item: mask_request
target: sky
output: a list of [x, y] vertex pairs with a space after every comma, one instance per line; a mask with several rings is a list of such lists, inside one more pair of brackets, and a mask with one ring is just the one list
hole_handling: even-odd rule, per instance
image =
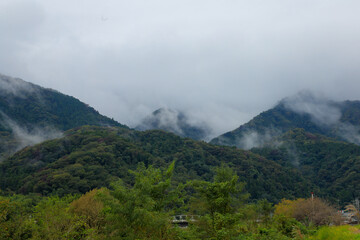
[[135, 126], [146, 116], [156, 109], [163, 107], [184, 111], [195, 122], [206, 122], [213, 130], [214, 136], [236, 128], [261, 112], [275, 105], [281, 99], [306, 89], [318, 92], [335, 100], [360, 99], [360, 1], [356, 0], [212, 0], [11, 0], [0, 0], [0, 73], [25, 80], [75, 97], [92, 106], [101, 113], [131, 127]]

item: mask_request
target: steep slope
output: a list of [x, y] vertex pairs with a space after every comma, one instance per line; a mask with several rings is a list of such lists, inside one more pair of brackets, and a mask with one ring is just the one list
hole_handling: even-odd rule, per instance
[[170, 109], [164, 108], [160, 108], [152, 113], [152, 114], [144, 119], [135, 129], [140, 130], [150, 130], [155, 129], [167, 131], [183, 137], [187, 137], [191, 138], [195, 140], [205, 140], [210, 133], [210, 128], [204, 123], [191, 123], [188, 118], [184, 113]]
[[213, 167], [225, 163], [234, 168], [240, 176], [240, 180], [247, 182], [247, 189], [253, 198], [257, 199], [266, 198], [273, 202], [285, 197], [287, 198], [304, 196], [312, 189], [311, 184], [302, 178], [296, 169], [283, 167], [273, 161], [264, 158], [252, 153], [234, 148], [218, 146], [179, 137], [173, 134], [157, 130], [141, 132], [122, 128], [96, 127], [86, 126], [68, 131], [63, 138], [48, 141], [38, 145], [24, 149], [0, 164], [0, 189], [24, 193], [34, 192], [44, 194], [56, 193], [62, 195], [68, 193], [83, 193], [95, 187], [108, 186], [110, 182], [120, 177], [126, 182], [131, 183], [132, 179], [128, 173], [128, 169], [135, 169], [137, 163], [142, 162], [159, 167], [167, 166], [171, 161], [176, 161], [174, 182], [184, 182], [191, 179], [203, 179], [210, 180], [213, 175]]
[[247, 123], [232, 131], [226, 133], [210, 141], [212, 144], [223, 145], [236, 146], [240, 148], [249, 149], [260, 146], [274, 137], [279, 136], [287, 131], [296, 128], [303, 128], [305, 131], [322, 135], [357, 144], [360, 144], [360, 101], [354, 101], [335, 102], [320, 98], [308, 92], [303, 92], [293, 97], [284, 99], [273, 108], [260, 114]]
[[53, 90], [44, 88], [24, 81], [20, 79], [9, 77], [4, 75], [0, 75], [0, 142], [2, 143], [0, 149], [0, 156], [9, 154], [25, 146], [30, 145], [49, 139], [61, 136], [61, 132], [75, 127], [84, 125], [115, 126], [123, 126], [113, 120], [99, 114], [97, 111], [73, 97], [65, 95]]
[[259, 154], [267, 158], [275, 161], [284, 166], [292, 166], [300, 171], [303, 176], [317, 186], [315, 193], [328, 199], [336, 203], [348, 203], [360, 196], [360, 146], [354, 144], [339, 141], [316, 134], [306, 132], [302, 129], [293, 129], [269, 143], [264, 148], [253, 148], [252, 152]]

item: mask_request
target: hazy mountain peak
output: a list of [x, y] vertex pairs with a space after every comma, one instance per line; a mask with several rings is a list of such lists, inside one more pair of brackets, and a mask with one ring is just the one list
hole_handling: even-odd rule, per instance
[[10, 154], [22, 147], [38, 143], [48, 139], [52, 139], [61, 136], [62, 131], [84, 125], [113, 126], [124, 126], [109, 118], [101, 115], [93, 108], [75, 98], [50, 89], [47, 89], [19, 79], [0, 74], [0, 159], [4, 155]]
[[287, 131], [296, 128], [302, 128], [306, 131], [311, 133], [322, 134], [322, 135], [357, 144], [360, 144], [360, 103], [357, 101], [352, 101], [336, 102], [328, 99], [320, 94], [314, 93], [310, 91], [303, 91], [293, 96], [289, 97], [283, 99], [273, 108], [261, 113], [248, 122], [242, 125], [238, 128], [213, 139], [210, 143], [222, 145], [231, 145], [246, 149], [254, 147], [260, 147], [265, 143]]
[[296, 113], [301, 114], [306, 114], [310, 115], [313, 121], [319, 125], [332, 125], [337, 123], [341, 117], [342, 113], [339, 104], [319, 94], [306, 90], [307, 91], [302, 91], [295, 95], [290, 97], [284, 98], [280, 103], [286, 108]]
[[5, 94], [11, 94], [18, 97], [25, 97], [25, 93], [32, 93], [36, 92], [39, 88], [39, 87], [35, 85], [25, 81], [19, 78], [15, 78], [1, 74], [0, 75], [0, 94], [4, 95]]
[[172, 109], [166, 108], [161, 108], [156, 110], [150, 115], [142, 120], [142, 122], [135, 129], [142, 130], [158, 129], [166, 131], [171, 132], [183, 137], [188, 137], [197, 140], [202, 140], [206, 139], [210, 132], [209, 127], [204, 123], [192, 123], [186, 114], [183, 113], [183, 112]]

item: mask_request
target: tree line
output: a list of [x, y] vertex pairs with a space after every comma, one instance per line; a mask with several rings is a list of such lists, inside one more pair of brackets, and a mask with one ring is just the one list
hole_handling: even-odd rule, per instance
[[[319, 239], [333, 230], [335, 235], [340, 232], [349, 239], [355, 239], [356, 233], [345, 227], [333, 228], [328, 225], [340, 225], [342, 220], [337, 210], [323, 200], [318, 198], [283, 200], [279, 203], [274, 205], [266, 200], [250, 201], [249, 195], [245, 190], [245, 183], [240, 181], [238, 176], [230, 167], [223, 165], [215, 169], [216, 173], [211, 181], [195, 180], [174, 184], [172, 178], [176, 162], [172, 162], [167, 168], [158, 168], [139, 163], [136, 170], [129, 171], [134, 180], [132, 185], [119, 180], [112, 182], [109, 188], [96, 188], [84, 194], [67, 195], [62, 197], [55, 195], [44, 197], [35, 194], [23, 195], [16, 194], [0, 197], [0, 239], [230, 239]], [[196, 221], [189, 221], [188, 228], [181, 228], [171, 222], [172, 217], [179, 214], [196, 215]]]

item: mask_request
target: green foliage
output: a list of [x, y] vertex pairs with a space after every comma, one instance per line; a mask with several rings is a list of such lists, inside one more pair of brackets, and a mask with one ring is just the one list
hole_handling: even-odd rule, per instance
[[38, 203], [41, 200], [36, 196], [31, 195], [27, 196], [17, 195], [13, 195], [8, 197], [0, 196], [0, 239], [26, 239], [32, 237], [32, 232], [31, 227], [29, 227], [27, 223], [30, 219], [31, 214], [33, 210], [34, 205]]
[[247, 183], [245, 187], [253, 199], [267, 199], [272, 202], [278, 201], [282, 198], [290, 198], [294, 196], [301, 196], [310, 191], [310, 186], [300, 175], [297, 170], [288, 168], [249, 152], [228, 147], [215, 146], [205, 143], [182, 138], [162, 131], [153, 131], [139, 132], [122, 128], [91, 127], [87, 126], [68, 131], [63, 138], [48, 141], [38, 145], [24, 149], [0, 164], [0, 188], [9, 192], [16, 192], [25, 194], [33, 192], [44, 195], [55, 194], [62, 196], [66, 194], [84, 193], [94, 188], [109, 187], [110, 183], [120, 178], [127, 184], [134, 184], [134, 178], [127, 170], [134, 170], [139, 162], [156, 167], [167, 167], [176, 159], [173, 179], [175, 184], [184, 183], [188, 180], [193, 179], [209, 181], [214, 175], [213, 169], [224, 163], [228, 164], [238, 175], [240, 181]]
[[73, 201], [70, 205], [69, 209], [71, 213], [81, 217], [85, 220], [88, 226], [97, 230], [101, 229], [104, 222], [105, 217], [103, 213], [104, 207], [103, 203], [98, 196], [99, 194], [105, 195], [109, 195], [109, 191], [103, 188], [101, 189], [94, 189], [81, 196], [80, 198]]
[[239, 202], [243, 201], [249, 196], [243, 193], [245, 184], [238, 182], [239, 177], [235, 174], [231, 168], [222, 166], [216, 169], [216, 174], [214, 178], [213, 182], [199, 181], [193, 181], [192, 185], [197, 193], [198, 192], [200, 200], [205, 203], [204, 207], [204, 211], [208, 213], [212, 216], [216, 213], [224, 214], [229, 213], [235, 212], [239, 206]]
[[189, 184], [194, 188], [195, 194], [192, 199], [193, 204], [190, 208], [190, 211], [195, 214], [202, 216], [197, 224], [198, 231], [202, 237], [210, 237], [213, 239], [230, 239], [236, 235], [235, 225], [239, 220], [241, 215], [237, 214], [239, 209], [248, 197], [248, 195], [244, 193], [244, 183], [238, 182], [238, 177], [231, 168], [222, 166], [215, 169], [216, 174], [214, 177], [213, 182], [199, 181], [194, 181]]
[[179, 201], [176, 191], [170, 189], [170, 181], [174, 166], [173, 162], [166, 171], [155, 169], [151, 166], [147, 168], [142, 164], [139, 165], [136, 171], [130, 171], [135, 177], [135, 184], [131, 187], [127, 187], [121, 180], [112, 185], [113, 190], [110, 196], [103, 196], [107, 223], [105, 231], [111, 238], [118, 239], [134, 239], [138, 238], [145, 239], [171, 239], [171, 226], [169, 221], [172, 211], [168, 208], [172, 206], [174, 201]]
[[334, 227], [324, 227], [320, 228], [318, 232], [315, 235], [308, 238], [310, 240], [326, 240], [330, 239], [335, 240], [359, 240], [360, 238], [360, 227], [358, 226], [338, 226]]
[[261, 113], [252, 119], [252, 120], [236, 129], [211, 140], [211, 143], [215, 144], [233, 146], [244, 147], [239, 140], [250, 133], [256, 132], [256, 133], [265, 135], [270, 134], [274, 136], [278, 136], [290, 130], [301, 128], [308, 132], [315, 134], [320, 134], [329, 137], [335, 138], [339, 140], [345, 140], [342, 132], [342, 128], [341, 124], [348, 125], [346, 124], [351, 124], [355, 126], [360, 126], [360, 101], [328, 102], [327, 104], [332, 107], [337, 108], [342, 113], [339, 123], [332, 125], [320, 124], [315, 121], [310, 114], [299, 114], [287, 108], [285, 101], [282, 101], [273, 108]]
[[310, 180], [314, 184], [313, 189], [309, 192], [314, 192], [319, 196], [326, 198], [335, 203], [344, 205], [357, 197], [360, 190], [359, 182], [360, 178], [358, 171], [360, 168], [360, 147], [354, 144], [347, 143], [333, 140], [320, 135], [313, 134], [306, 132], [302, 129], [295, 129], [288, 132], [282, 136], [276, 139], [276, 142], [282, 142], [281, 146], [270, 146], [263, 148], [253, 149], [252, 151], [277, 162], [283, 166], [291, 166], [299, 170], [303, 176]]
[[186, 206], [183, 196], [183, 187], [174, 185], [171, 180], [175, 165], [173, 161], [167, 169], [161, 170], [152, 166], [146, 167], [140, 163], [136, 170], [130, 171], [134, 178], [134, 184], [128, 185], [121, 181], [114, 182], [111, 189], [95, 189], [81, 196], [68, 195], [62, 198], [55, 196], [39, 198], [32, 196], [15, 195], [0, 198], [0, 239], [132, 239], [174, 239], [178, 240], [187, 239], [217, 239], [221, 240], [256, 239], [359, 239], [359, 227], [330, 227], [322, 228], [318, 231], [313, 227], [304, 225], [293, 218], [282, 215], [276, 215], [272, 217], [273, 205], [265, 200], [260, 200], [255, 203], [249, 204], [238, 200], [246, 198], [243, 189], [243, 185], [231, 168], [221, 166], [215, 170], [216, 174], [212, 182], [200, 181], [194, 181], [187, 183], [187, 191], [191, 186], [193, 191], [187, 192], [198, 205], [202, 207], [194, 221], [189, 221], [189, 228], [180, 228], [171, 224], [172, 217], [181, 205]]
[[[2, 111], [1, 112], [21, 126], [29, 128], [36, 126], [41, 127], [51, 126], [61, 130], [66, 130], [85, 125], [99, 125], [120, 126], [122, 125], [113, 120], [99, 114], [96, 110], [73, 97], [62, 94], [59, 92], [33, 85], [35, 91], [24, 92], [22, 95], [19, 95], [0, 93], [0, 107]], [[9, 130], [6, 125], [1, 124], [2, 128]]]
[[310, 198], [306, 199], [298, 199], [293, 201], [284, 199], [278, 204], [275, 207], [275, 215], [285, 216], [289, 218], [294, 218], [304, 224], [308, 225], [314, 225], [318, 226], [323, 225], [337, 225], [341, 224], [342, 220], [340, 215], [337, 210], [322, 199], [318, 198]]
[[[256, 133], [260, 136], [272, 136], [272, 138], [267, 145], [264, 139], [265, 146], [257, 149], [252, 149], [253, 152], [259, 154], [268, 159], [276, 162], [287, 168], [300, 170], [302, 177], [309, 180], [309, 185], [311, 190], [307, 193], [314, 192], [319, 196], [326, 198], [333, 202], [343, 206], [358, 196], [360, 189], [358, 182], [360, 181], [360, 175], [358, 169], [360, 169], [360, 146], [346, 142], [349, 135], [358, 136], [359, 134], [358, 130], [360, 125], [360, 101], [347, 101], [340, 103], [328, 102], [329, 106], [339, 109], [342, 115], [337, 124], [319, 124], [308, 114], [299, 114], [289, 110], [283, 101], [273, 108], [260, 114], [247, 123], [232, 131], [224, 134], [219, 137], [212, 140], [211, 143], [216, 144], [244, 147], [242, 143], [241, 139], [249, 134]], [[344, 131], [344, 127], [353, 127], [352, 132]], [[355, 137], [353, 140], [358, 143]]]
[[30, 219], [28, 224], [31, 224], [33, 229], [33, 237], [36, 239], [65, 239], [66, 237], [81, 238], [85, 233], [86, 228], [86, 224], [84, 220], [80, 218], [76, 218], [68, 212], [68, 207], [69, 203], [75, 198], [71, 196], [62, 198], [56, 197], [51, 197], [47, 198], [42, 201], [35, 207], [33, 217]]
[[[13, 130], [8, 121], [19, 126], [27, 132], [37, 132], [38, 129], [55, 129], [61, 131], [67, 130], [85, 125], [110, 126], [119, 126], [127, 128], [126, 126], [120, 124], [112, 119], [101, 115], [93, 108], [73, 97], [62, 94], [54, 90], [42, 88], [33, 84], [23, 82], [23, 84], [29, 84], [27, 91], [22, 91], [16, 94], [0, 91], [0, 139], [1, 143], [0, 150], [0, 160], [8, 156], [18, 150], [21, 145], [18, 138], [13, 135]], [[0, 79], [1, 84], [4, 79]]]

